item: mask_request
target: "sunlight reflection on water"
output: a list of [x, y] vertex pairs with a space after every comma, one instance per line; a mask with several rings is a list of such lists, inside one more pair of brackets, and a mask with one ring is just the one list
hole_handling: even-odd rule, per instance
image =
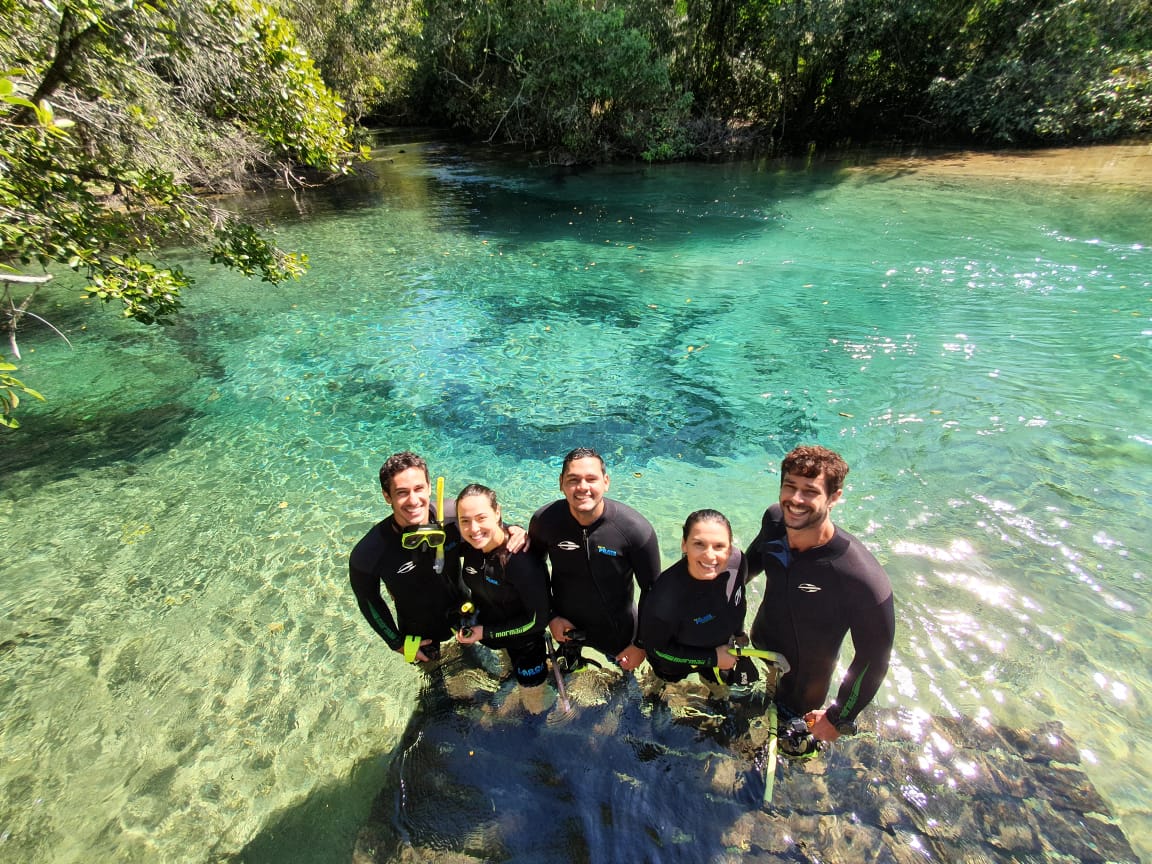
[[[28, 410], [26, 449], [6, 454], [0, 512], [12, 556], [3, 564], [0, 804], [0, 859], [204, 860], [235, 851], [285, 813], [318, 799], [342, 812], [325, 824], [340, 848], [369, 807], [355, 774], [397, 744], [415, 702], [416, 682], [361, 622], [346, 586], [346, 551], [384, 510], [374, 478], [383, 455], [408, 446], [423, 450], [454, 489], [475, 478], [495, 486], [519, 523], [555, 495], [560, 456], [577, 443], [598, 445], [610, 462], [613, 495], [640, 508], [655, 524], [670, 563], [684, 514], [705, 505], [725, 511], [746, 543], [773, 493], [779, 456], [797, 442], [817, 439], [842, 451], [854, 469], [837, 520], [871, 546], [894, 578], [900, 629], [892, 670], [878, 700], [917, 743], [913, 762], [961, 789], [980, 771], [930, 734], [932, 717], [966, 717], [982, 728], [1062, 722], [1135, 844], [1152, 853], [1146, 792], [1150, 652], [1146, 489], [1151, 488], [1148, 202], [1120, 199], [1109, 209], [1053, 188], [1051, 198], [963, 179], [943, 185], [911, 175], [879, 184], [830, 172], [768, 173], [747, 165], [674, 167], [556, 177], [438, 158], [435, 150], [381, 168], [376, 189], [313, 200], [308, 217], [280, 219], [284, 239], [308, 247], [315, 267], [305, 283], [272, 291], [190, 263], [204, 279], [175, 328], [140, 331], [90, 307], [74, 319], [77, 351], [31, 337], [22, 375], [52, 400]], [[902, 795], [915, 806], [925, 793], [912, 783]]]

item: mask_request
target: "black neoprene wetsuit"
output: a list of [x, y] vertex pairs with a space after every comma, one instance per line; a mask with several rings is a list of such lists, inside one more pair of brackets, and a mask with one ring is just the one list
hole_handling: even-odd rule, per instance
[[483, 626], [483, 645], [508, 651], [518, 681], [525, 686], [533, 686], [543, 682], [547, 674], [543, 634], [549, 619], [548, 571], [539, 556], [524, 552], [509, 554], [504, 546], [486, 553], [465, 543], [463, 549], [462, 580], [469, 598], [476, 608], [476, 623]]
[[751, 638], [756, 648], [781, 652], [791, 665], [791, 671], [779, 680], [775, 701], [798, 716], [824, 705], [845, 634], [851, 633], [855, 654], [827, 716], [832, 723], [853, 720], [873, 699], [887, 673], [895, 632], [893, 595], [888, 576], [865, 546], [850, 534], [836, 526], [833, 538], [826, 544], [801, 552], [790, 550], [779, 504], [765, 511], [760, 532], [747, 550], [750, 575], [765, 571], [764, 597], [752, 625]]
[[[423, 545], [413, 550], [402, 548], [400, 530], [392, 515], [370, 529], [353, 549], [350, 558], [350, 581], [362, 614], [375, 631], [394, 650], [401, 650], [406, 636], [418, 636], [439, 642], [452, 636], [458, 621], [461, 597], [458, 585], [460, 561], [460, 534], [454, 521], [446, 524], [445, 559], [443, 573], [437, 574], [434, 568], [436, 550]], [[381, 584], [386, 589], [395, 607], [396, 617], [382, 597]]]
[[639, 631], [647, 653], [647, 658], [657, 675], [667, 680], [680, 680], [692, 672], [717, 666], [716, 648], [727, 643], [733, 635], [743, 633], [746, 611], [745, 583], [747, 578], [747, 565], [744, 555], [734, 547], [725, 568], [714, 580], [696, 580], [689, 572], [686, 559], [682, 559], [663, 572], [648, 594], [640, 620]]
[[659, 544], [651, 524], [635, 510], [614, 500], [604, 499], [604, 511], [599, 519], [585, 528], [572, 516], [567, 500], [562, 499], [537, 510], [528, 528], [533, 553], [548, 555], [551, 565], [551, 615], [565, 617], [586, 634], [586, 643], [612, 658], [634, 642], [636, 622], [633, 579], [640, 589], [640, 605], [660, 571]]

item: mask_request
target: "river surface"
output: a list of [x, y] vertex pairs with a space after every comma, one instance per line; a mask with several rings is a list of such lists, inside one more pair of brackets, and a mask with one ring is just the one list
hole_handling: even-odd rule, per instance
[[703, 165], [615, 166], [565, 174], [426, 142], [384, 144], [361, 177], [334, 188], [242, 201], [255, 217], [273, 220], [282, 244], [309, 252], [313, 269], [300, 283], [275, 288], [241, 279], [191, 255], [177, 257], [200, 281], [175, 327], [147, 329], [120, 319], [57, 279], [40, 309], [70, 340], [26, 328], [20, 376], [50, 401], [28, 406], [0, 458], [0, 661], [0, 862], [219, 861], [346, 861], [418, 698], [420, 680], [361, 620], [346, 581], [347, 551], [386, 512], [375, 476], [382, 458], [401, 448], [422, 451], [452, 493], [471, 480], [494, 486], [514, 522], [556, 497], [560, 458], [574, 446], [596, 446], [609, 462], [612, 495], [649, 516], [672, 563], [684, 515], [703, 506], [723, 510], [746, 543], [777, 490], [779, 458], [798, 442], [819, 442], [839, 450], [853, 468], [835, 520], [865, 541], [889, 572], [898, 598], [896, 656], [877, 705], [1026, 729], [1056, 719], [1076, 743], [1085, 769], [1143, 859], [1152, 861], [1152, 716], [1149, 522], [1152, 512], [1152, 153], [1145, 147], [1020, 156], [949, 155]]

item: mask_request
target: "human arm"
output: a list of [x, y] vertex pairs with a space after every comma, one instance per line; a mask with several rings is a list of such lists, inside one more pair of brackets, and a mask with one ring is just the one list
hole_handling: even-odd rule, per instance
[[745, 555], [748, 567], [748, 579], [753, 578], [766, 570], [765, 555], [769, 554], [766, 550], [766, 544], [784, 539], [784, 548], [786, 548], [786, 530], [777, 504], [767, 509], [763, 515], [759, 532], [745, 550]]
[[403, 653], [404, 636], [400, 633], [391, 610], [383, 598], [380, 588], [380, 580], [376, 575], [361, 569], [353, 563], [350, 566], [350, 582], [361, 613], [375, 632], [385, 641], [392, 650]]
[[636, 545], [630, 551], [629, 559], [632, 567], [635, 580], [640, 589], [640, 598], [641, 604], [661, 574], [660, 563], [660, 551], [658, 539], [652, 526], [645, 521], [646, 530]]
[[637, 632], [634, 636], [633, 642], [616, 655], [616, 660], [622, 669], [637, 669], [647, 656], [647, 647], [643, 636], [639, 634], [639, 621], [649, 594], [661, 573], [659, 543], [654, 530], [648, 521], [642, 519], [642, 530], [639, 543], [631, 549], [630, 560], [634, 578], [640, 590], [637, 606]]
[[683, 620], [691, 616], [703, 614], [698, 608], [684, 609], [690, 601], [684, 593], [683, 580], [688, 579], [683, 562], [679, 562], [661, 576], [647, 599], [638, 622], [638, 640], [643, 642], [649, 659], [655, 666], [691, 668], [716, 665], [719, 658], [719, 646], [690, 646], [683, 644], [679, 637]]
[[[723, 646], [707, 647], [685, 645], [676, 638], [677, 623], [649, 613], [645, 615], [640, 628], [641, 637], [650, 661], [664, 665], [685, 667], [691, 669], [699, 667], [709, 667], [719, 665], [723, 668], [731, 668], [737, 660], [735, 656], [727, 654], [727, 642]], [[721, 652], [726, 656], [726, 665], [721, 665]]]
[[529, 554], [510, 555], [504, 566], [504, 577], [517, 595], [521, 611], [502, 620], [498, 623], [490, 622], [487, 631], [490, 639], [500, 639], [531, 634], [542, 634], [548, 621], [550, 602], [547, 571], [542, 561]]
[[875, 697], [887, 673], [894, 641], [895, 622], [893, 597], [890, 593], [880, 605], [869, 608], [855, 617], [850, 630], [855, 653], [848, 670], [838, 689], [836, 699], [826, 709], [810, 712], [813, 735], [821, 740], [834, 741], [839, 735], [838, 726], [847, 722], [853, 722]]
[[[389, 607], [383, 598], [379, 588], [380, 583], [378, 578], [352, 567], [350, 571], [350, 580], [361, 612], [372, 628], [386, 643], [390, 649], [402, 656], [409, 662], [428, 662], [430, 658], [422, 650], [424, 646], [433, 644], [435, 640], [411, 635], [406, 638], [399, 630]], [[411, 658], [406, 650], [406, 642], [418, 639], [418, 646]]]

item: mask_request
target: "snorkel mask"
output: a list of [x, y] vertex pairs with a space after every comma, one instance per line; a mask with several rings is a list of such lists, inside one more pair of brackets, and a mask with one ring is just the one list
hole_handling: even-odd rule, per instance
[[444, 477], [437, 477], [437, 490], [436, 513], [440, 520], [436, 523], [421, 525], [403, 533], [401, 537], [401, 544], [404, 549], [411, 550], [418, 549], [421, 545], [425, 545], [436, 550], [436, 557], [434, 568], [437, 574], [442, 573], [444, 568], [444, 547], [446, 539], [446, 533], [443, 527], [443, 497]]

